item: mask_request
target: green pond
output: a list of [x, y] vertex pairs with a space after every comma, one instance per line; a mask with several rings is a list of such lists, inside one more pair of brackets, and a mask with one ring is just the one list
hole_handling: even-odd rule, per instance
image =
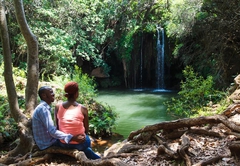
[[172, 97], [176, 96], [176, 92], [169, 91], [165, 91], [137, 90], [106, 90], [97, 92], [100, 94], [95, 99], [103, 104], [107, 104], [113, 108], [113, 109], [119, 116], [116, 122], [116, 128], [113, 132], [121, 135], [126, 139], [132, 130], [133, 131], [143, 128], [145, 126], [154, 124], [159, 123], [164, 121], [168, 121], [176, 119], [176, 117], [172, 117], [166, 110], [166, 106], [163, 105], [163, 102], [168, 100]]

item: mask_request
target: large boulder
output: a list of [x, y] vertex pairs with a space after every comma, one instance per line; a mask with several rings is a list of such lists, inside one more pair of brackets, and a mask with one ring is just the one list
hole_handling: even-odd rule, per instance
[[104, 72], [103, 68], [99, 67], [98, 67], [94, 69], [93, 69], [91, 73], [91, 77], [92, 76], [99, 78], [107, 78], [110, 76], [108, 74], [104, 73]]

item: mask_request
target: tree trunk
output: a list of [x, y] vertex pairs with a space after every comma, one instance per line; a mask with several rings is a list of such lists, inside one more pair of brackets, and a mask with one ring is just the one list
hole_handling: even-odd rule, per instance
[[[0, 17], [0, 21], [1, 37], [3, 50], [4, 62], [4, 75], [8, 98], [11, 114], [15, 121], [18, 122], [19, 126], [26, 126], [29, 124], [27, 118], [22, 113], [19, 109], [18, 99], [12, 74], [12, 62], [11, 55], [9, 38], [7, 24], [5, 13], [5, 9], [3, 0], [1, 0], [0, 3], [0, 8], [1, 12]], [[27, 136], [22, 147], [17, 148], [10, 153], [12, 155], [23, 154], [29, 151], [29, 146], [26, 145], [32, 143], [32, 139], [28, 137]], [[20, 136], [22, 139], [22, 132], [27, 132], [28, 134], [28, 129], [20, 127]], [[24, 140], [20, 140], [21, 143]]]
[[26, 108], [26, 112], [32, 114], [33, 111], [37, 103], [37, 92], [38, 88], [39, 72], [39, 68], [38, 49], [38, 42], [35, 35], [33, 34], [28, 26], [25, 16], [22, 0], [14, 0], [14, 4], [16, 13], [16, 17], [21, 31], [27, 43], [28, 49], [28, 53], [27, 62], [28, 66], [27, 71], [27, 82], [25, 92]]
[[[9, 156], [15, 156], [21, 154], [25, 154], [30, 151], [34, 142], [33, 140], [30, 120], [21, 112], [19, 108], [18, 99], [13, 78], [12, 71], [12, 62], [11, 55], [9, 38], [6, 18], [5, 13], [4, 1], [0, 0], [0, 5], [1, 15], [0, 13], [1, 21], [0, 19], [1, 27], [1, 37], [3, 50], [4, 62], [4, 75], [7, 92], [8, 98], [11, 114], [15, 121], [18, 123], [19, 131], [20, 142], [16, 148], [10, 152], [9, 151]], [[37, 101], [38, 74], [38, 47], [36, 37], [32, 34], [27, 25], [23, 8], [22, 1], [15, 0], [14, 2], [16, 11], [16, 15], [21, 31], [23, 34], [28, 46], [28, 69], [27, 84], [25, 93], [26, 97], [26, 109], [28, 113], [31, 113], [36, 105]]]
[[[36, 37], [31, 31], [28, 26], [25, 16], [22, 0], [14, 0], [15, 12], [16, 17], [18, 22], [18, 24], [27, 44], [27, 53], [28, 51], [27, 58], [27, 65], [28, 63], [27, 72], [27, 82], [25, 92], [25, 105], [26, 107], [24, 112], [31, 115], [34, 109], [37, 104], [37, 94], [39, 70], [38, 48], [38, 43]], [[19, 154], [17, 153], [25, 154], [30, 151], [34, 143], [32, 134], [31, 125], [31, 118], [26, 124], [26, 116], [23, 117], [25, 118], [23, 118], [18, 121], [18, 125], [20, 128], [20, 142], [16, 149], [15, 147], [15, 153], [13, 154]]]
[[3, 51], [4, 69], [4, 75], [7, 93], [8, 95], [8, 99], [11, 112], [12, 115], [16, 122], [17, 120], [18, 122], [20, 115], [21, 117], [21, 113], [19, 110], [18, 100], [16, 92], [15, 87], [14, 81], [12, 75], [12, 61], [11, 57], [10, 44], [8, 30], [6, 18], [5, 13], [4, 1], [2, 0], [0, 0], [0, 6], [1, 14], [0, 12], [1, 21], [0, 19], [1, 38]]

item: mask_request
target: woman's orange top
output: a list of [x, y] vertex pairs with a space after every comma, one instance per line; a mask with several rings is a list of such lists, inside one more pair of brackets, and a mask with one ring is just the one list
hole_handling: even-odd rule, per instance
[[[63, 133], [68, 133], [74, 135], [83, 134], [85, 133], [85, 129], [83, 119], [84, 121], [84, 115], [82, 114], [81, 107], [83, 107], [79, 104], [78, 106], [71, 106], [67, 109], [64, 108], [62, 104], [60, 104], [59, 107], [57, 115], [58, 121], [59, 130], [65, 132]], [[71, 141], [70, 144], [77, 144], [79, 143], [75, 141]], [[61, 142], [65, 143], [62, 139]]]

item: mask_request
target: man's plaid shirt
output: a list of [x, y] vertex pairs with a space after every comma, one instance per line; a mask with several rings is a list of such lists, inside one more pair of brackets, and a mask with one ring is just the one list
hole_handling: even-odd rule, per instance
[[66, 143], [70, 143], [69, 142], [73, 136], [70, 134], [66, 134], [58, 130], [57, 129], [54, 125], [54, 123], [51, 114], [51, 108], [45, 101], [41, 101], [41, 102], [35, 109], [32, 118], [32, 127], [34, 139], [37, 145], [41, 150], [45, 149], [49, 147], [55, 143], [57, 139], [61, 139], [65, 141]]

